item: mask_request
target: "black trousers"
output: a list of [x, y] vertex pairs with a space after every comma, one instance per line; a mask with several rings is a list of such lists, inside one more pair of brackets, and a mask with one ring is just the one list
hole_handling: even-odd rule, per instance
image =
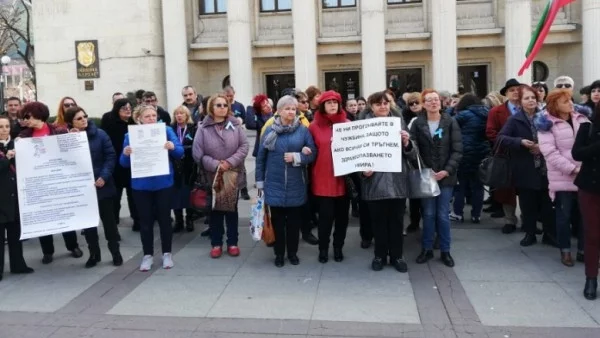
[[[79, 247], [77, 237], [76, 231], [72, 231], [68, 232], [61, 233], [63, 238], [68, 251], [72, 251]], [[55, 251], [53, 240], [53, 235], [44, 236], [39, 238], [40, 243], [42, 248], [43, 255], [53, 255]]]
[[121, 204], [123, 189], [125, 189], [127, 197], [128, 207], [129, 207], [130, 215], [135, 224], [139, 224], [140, 219], [139, 218], [137, 210], [137, 206], [134, 201], [132, 188], [129, 186], [125, 186], [119, 183], [120, 182], [115, 182], [116, 186], [117, 194], [113, 200], [114, 210], [114, 214], [116, 221], [117, 226], [120, 222], [120, 216]]
[[304, 205], [299, 207], [270, 207], [271, 219], [275, 235], [275, 242], [274, 249], [275, 255], [283, 256], [286, 251], [286, 246], [288, 256], [292, 256], [297, 254], [299, 242], [299, 234], [302, 221], [302, 214], [304, 209]]
[[317, 208], [317, 198], [310, 193], [310, 185], [307, 188], [307, 201], [303, 207], [304, 208], [301, 216], [302, 218], [301, 231], [304, 235], [304, 233], [312, 232], [313, 224], [318, 225]]
[[319, 250], [327, 250], [329, 247], [330, 239], [334, 224], [335, 222], [335, 229], [333, 233], [333, 247], [339, 249], [343, 247], [346, 236], [349, 219], [349, 210], [350, 202], [349, 198], [345, 196], [335, 197], [323, 197], [319, 196], [318, 198], [319, 216], [319, 224], [318, 228], [319, 240]]
[[154, 221], [158, 221], [160, 232], [162, 253], [171, 253], [172, 241], [172, 232], [170, 200], [172, 193], [171, 187], [159, 190], [151, 191], [133, 190], [133, 195], [136, 203], [140, 210], [145, 210], [139, 214], [140, 218], [140, 233], [144, 255], [154, 255]]
[[373, 237], [373, 234], [371, 222], [371, 217], [369, 212], [368, 203], [362, 199], [362, 190], [360, 175], [352, 175], [350, 176], [353, 181], [357, 191], [358, 196], [352, 199], [352, 207], [354, 211], [358, 207], [359, 217], [359, 223], [360, 227], [359, 230], [362, 241], [372, 241]]
[[[104, 231], [105, 238], [109, 244], [109, 247], [113, 246], [120, 240], [120, 236], [118, 230], [114, 214], [114, 202], [112, 198], [98, 200], [98, 204], [100, 217]], [[99, 243], [98, 228], [96, 227], [84, 229], [84, 235], [87, 243], [90, 248], [99, 248]]]
[[23, 250], [22, 243], [20, 240], [20, 225], [18, 221], [16, 222], [4, 223], [0, 223], [0, 277], [4, 270], [5, 248], [4, 250], [5, 240], [7, 240], [10, 265], [10, 271], [19, 271], [26, 267], [26, 264], [23, 255]]
[[409, 199], [410, 224], [418, 226], [420, 224], [421, 218], [421, 214], [422, 206], [421, 199]]
[[384, 259], [389, 255], [391, 259], [398, 259], [403, 257], [403, 240], [404, 216], [406, 205], [406, 199], [384, 199], [386, 200], [369, 201], [369, 208], [371, 215], [375, 240], [375, 249], [374, 247], [375, 256]]
[[528, 189], [518, 189], [519, 204], [522, 212], [522, 226], [526, 234], [535, 235], [537, 220], [541, 217], [544, 233], [554, 239], [556, 239], [556, 225], [555, 212], [553, 209], [552, 201], [550, 199], [548, 189], [543, 189], [538, 190]]

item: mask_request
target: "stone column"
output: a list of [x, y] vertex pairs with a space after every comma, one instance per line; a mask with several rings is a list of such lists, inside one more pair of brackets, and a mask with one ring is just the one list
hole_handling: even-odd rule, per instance
[[373, 93], [387, 88], [386, 73], [386, 52], [385, 37], [386, 33], [385, 26], [385, 7], [387, 2], [384, 0], [359, 1], [361, 18], [362, 58], [362, 82], [361, 95], [367, 97]]
[[316, 22], [317, 16], [316, 5], [316, 1], [296, 0], [292, 0], [292, 10], [294, 49], [295, 77], [295, 86], [303, 91], [308, 87], [312, 85], [318, 86], [317, 49]]
[[436, 0], [431, 0], [429, 5], [431, 9], [432, 55], [433, 75], [433, 88], [437, 90], [445, 90], [452, 93], [457, 92], [458, 83], [457, 76], [458, 69], [457, 52], [456, 21], [456, 1]]
[[231, 85], [236, 89], [236, 100], [245, 105], [249, 105], [254, 93], [253, 89], [252, 50], [252, 40], [251, 11], [250, 2], [246, 0], [228, 0], [227, 11], [228, 33], [229, 71]]
[[582, 0], [582, 30], [583, 52], [583, 82], [581, 86], [589, 85], [594, 81], [600, 79], [600, 63], [598, 59], [600, 56], [600, 31], [597, 24], [600, 17], [600, 0]]
[[531, 37], [532, 31], [532, 4], [531, 0], [505, 0], [505, 7], [505, 77], [502, 82], [515, 77], [519, 82], [528, 84], [532, 82], [532, 65], [519, 78], [518, 72], [526, 58], [525, 54], [527, 50]]
[[188, 61], [188, 45], [186, 29], [186, 17], [184, 0], [162, 0], [162, 19], [165, 73], [166, 85], [166, 94], [167, 98], [166, 107], [169, 112], [173, 111], [182, 101], [181, 91], [183, 87], [189, 84]]

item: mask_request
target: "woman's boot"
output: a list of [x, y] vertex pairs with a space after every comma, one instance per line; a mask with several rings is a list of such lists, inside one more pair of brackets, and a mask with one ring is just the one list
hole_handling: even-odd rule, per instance
[[113, 265], [116, 266], [121, 266], [123, 263], [123, 259], [120, 252], [119, 247], [119, 242], [114, 241], [116, 242], [109, 242], [108, 245], [109, 251], [110, 251], [113, 258]]
[[183, 209], [179, 209], [178, 210], [174, 210], [175, 218], [175, 224], [173, 229], [173, 233], [177, 233], [183, 231], [184, 227]]
[[85, 264], [86, 269], [87, 268], [91, 268], [97, 265], [97, 263], [101, 261], [101, 257], [99, 245], [97, 244], [92, 244], [94, 245], [89, 245], [89, 248], [90, 256], [88, 260]]

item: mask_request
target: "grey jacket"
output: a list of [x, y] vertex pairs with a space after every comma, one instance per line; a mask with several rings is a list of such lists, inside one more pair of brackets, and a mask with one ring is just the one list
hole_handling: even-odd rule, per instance
[[[362, 182], [361, 187], [362, 199], [366, 201], [370, 201], [405, 198], [409, 197], [408, 174], [410, 167], [407, 161], [415, 161], [418, 153], [415, 143], [411, 140], [407, 149], [403, 147], [402, 172], [397, 173], [387, 172], [375, 172], [369, 178], [361, 174]], [[365, 119], [376, 118], [370, 110], [365, 115]], [[400, 115], [402, 130], [407, 131], [407, 126]], [[392, 114], [391, 117], [397, 117]]]

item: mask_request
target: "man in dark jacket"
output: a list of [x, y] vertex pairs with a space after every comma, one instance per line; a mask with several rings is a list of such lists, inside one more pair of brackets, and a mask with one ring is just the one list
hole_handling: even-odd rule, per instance
[[6, 101], [7, 109], [8, 110], [1, 115], [9, 116], [8, 117], [10, 120], [10, 135], [12, 139], [16, 138], [19, 134], [21, 130], [21, 123], [18, 118], [18, 113], [21, 107], [21, 100], [16, 97], [9, 97]]
[[155, 93], [150, 91], [146, 91], [143, 95], [143, 103], [147, 105], [151, 105], [157, 109], [158, 118], [158, 122], [162, 122], [166, 124], [168, 127], [171, 123], [171, 118], [168, 112], [158, 105], [158, 101]]
[[202, 120], [204, 116], [203, 104], [202, 106], [203, 99], [201, 95], [198, 95], [194, 87], [187, 85], [182, 90], [182, 96], [184, 100], [183, 105], [187, 107], [190, 110], [193, 120], [196, 124]]

